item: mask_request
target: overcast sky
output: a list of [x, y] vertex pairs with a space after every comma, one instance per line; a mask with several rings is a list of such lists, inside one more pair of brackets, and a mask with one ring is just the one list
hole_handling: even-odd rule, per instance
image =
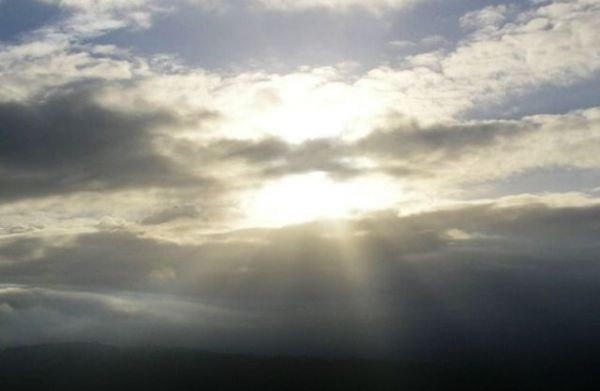
[[126, 344], [178, 345], [252, 352], [295, 352], [406, 353], [465, 347], [504, 346], [509, 341], [576, 343], [595, 337], [599, 325], [600, 251], [600, 1], [594, 0], [179, 0], [0, 0], [0, 346], [76, 340]]

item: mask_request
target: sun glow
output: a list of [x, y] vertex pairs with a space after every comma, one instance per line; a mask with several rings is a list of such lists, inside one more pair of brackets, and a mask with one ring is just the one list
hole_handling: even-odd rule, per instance
[[314, 172], [307, 174], [290, 176], [267, 185], [258, 191], [251, 197], [246, 207], [248, 222], [255, 225], [279, 226], [321, 219], [329, 219], [349, 217], [360, 212], [391, 207], [401, 197], [401, 190], [399, 186], [382, 177], [369, 177], [343, 182], [331, 180], [324, 172]]
[[387, 107], [384, 99], [367, 83], [357, 84], [350, 81], [349, 72], [341, 67], [325, 67], [311, 70], [303, 69], [288, 75], [267, 77], [261, 74], [254, 75], [248, 74], [228, 81], [227, 85], [214, 93], [215, 111], [219, 111], [221, 107], [228, 107], [229, 115], [213, 123], [217, 132], [234, 138], [253, 139], [269, 136], [280, 138], [291, 143], [300, 143], [310, 139], [329, 138], [355, 139], [363, 136], [378, 126], [381, 119], [386, 117], [388, 111], [381, 108]]

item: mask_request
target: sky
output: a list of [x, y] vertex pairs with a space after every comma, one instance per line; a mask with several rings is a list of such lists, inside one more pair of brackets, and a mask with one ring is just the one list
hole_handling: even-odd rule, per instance
[[416, 355], [451, 350], [583, 344], [598, 336], [600, 277], [600, 0], [519, 0], [0, 0], [0, 346], [70, 341], [92, 341], [125, 345], [147, 344], [257, 353], [364, 354]]

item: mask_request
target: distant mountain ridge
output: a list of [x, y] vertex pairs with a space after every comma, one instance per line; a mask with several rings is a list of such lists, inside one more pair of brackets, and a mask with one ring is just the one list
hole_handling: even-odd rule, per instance
[[429, 390], [553, 390], [594, 389], [598, 382], [597, 367], [590, 362], [585, 365], [574, 363], [564, 366], [560, 362], [514, 363], [513, 368], [506, 365], [495, 366], [485, 363], [477, 364], [469, 361], [449, 363], [436, 362], [422, 363], [343, 358], [271, 357], [211, 353], [190, 349], [151, 347], [119, 347], [95, 343], [67, 343], [8, 348], [0, 351], [0, 388], [4, 390], [143, 390], [147, 391], [160, 390], [345, 390], [406, 390], [410, 391]]

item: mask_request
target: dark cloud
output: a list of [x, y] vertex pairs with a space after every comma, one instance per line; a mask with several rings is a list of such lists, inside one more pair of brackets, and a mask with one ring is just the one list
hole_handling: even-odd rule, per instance
[[[427, 179], [433, 177], [439, 167], [458, 160], [466, 155], [479, 153], [487, 148], [501, 145], [519, 135], [535, 131], [535, 127], [529, 127], [509, 121], [502, 122], [486, 122], [449, 126], [439, 126], [423, 128], [411, 123], [396, 126], [390, 125], [387, 129], [377, 130], [358, 140], [348, 141], [329, 139], [309, 140], [299, 144], [290, 144], [281, 139], [269, 138], [258, 140], [243, 140], [219, 139], [200, 146], [185, 146], [186, 153], [196, 156], [202, 156], [206, 161], [227, 160], [241, 160], [246, 164], [257, 180], [316, 171], [327, 172], [332, 178], [345, 179], [362, 175], [381, 172], [398, 177]], [[378, 167], [361, 166], [357, 161], [362, 158], [369, 158], [378, 163]]]
[[[482, 148], [491, 147], [526, 130], [512, 122], [479, 123], [442, 127], [420, 128], [413, 123], [376, 131], [359, 140], [348, 142], [331, 139], [309, 140], [299, 144], [291, 144], [276, 138], [257, 140], [215, 139], [202, 144], [178, 141], [161, 130], [182, 125], [182, 121], [173, 114], [163, 110], [123, 111], [103, 107], [96, 102], [94, 88], [89, 87], [57, 94], [27, 103], [0, 103], [0, 198], [6, 200], [83, 191], [95, 191], [157, 187], [181, 190], [189, 186], [222, 193], [224, 186], [242, 187], [260, 185], [263, 180], [321, 170], [340, 180], [378, 172], [409, 178], [429, 178], [435, 175], [437, 168], [470, 153], [479, 153]], [[241, 161], [247, 174], [231, 183], [218, 183], [220, 163]], [[357, 160], [365, 157], [377, 162], [377, 167], [360, 165]], [[206, 119], [213, 119], [214, 114], [205, 113]], [[151, 216], [145, 223], [155, 221]], [[160, 215], [157, 221], [168, 217]], [[159, 145], [170, 147], [160, 149]]]
[[365, 171], [354, 167], [346, 158], [353, 156], [347, 145], [340, 141], [329, 139], [310, 140], [299, 144], [291, 144], [282, 139], [274, 138], [266, 138], [257, 140], [216, 139], [198, 146], [182, 145], [179, 150], [184, 154], [199, 157], [208, 163], [222, 160], [233, 161], [242, 161], [253, 175], [252, 179], [261, 180], [314, 171], [321, 171], [328, 172], [331, 176], [343, 178], [360, 174]]
[[219, 156], [223, 158], [228, 158], [241, 159], [253, 163], [261, 163], [275, 161], [284, 158], [293, 151], [293, 146], [280, 139], [274, 138], [269, 138], [258, 141], [225, 139], [219, 140], [207, 146]]
[[[23, 245], [18, 241], [9, 245], [9, 250], [12, 255], [22, 248], [21, 261], [7, 267], [7, 272], [12, 276], [11, 280], [19, 283], [66, 284], [82, 287], [111, 288], [126, 289], [143, 288], [153, 270], [161, 270], [173, 263], [188, 261], [194, 258], [193, 247], [180, 246], [148, 239], [141, 239], [132, 234], [123, 232], [105, 232], [94, 234], [86, 234], [78, 236], [73, 243], [65, 246], [55, 246], [48, 244], [41, 247], [44, 254], [41, 258], [31, 254], [31, 246]], [[30, 239], [24, 239], [28, 244]]]
[[[185, 245], [139, 237], [127, 231], [104, 232], [79, 235], [65, 245], [34, 239], [7, 240], [0, 249], [0, 253], [15, 262], [2, 267], [2, 274], [12, 281], [22, 283], [65, 284], [118, 288], [152, 287], [154, 273], [171, 268], [175, 273], [165, 286], [182, 292], [231, 296], [235, 301], [238, 295], [245, 300], [258, 294], [253, 285], [262, 285], [256, 289], [268, 291], [280, 284], [282, 289], [295, 284], [323, 284], [323, 289], [334, 289], [348, 258], [369, 268], [389, 270], [390, 265], [410, 264], [416, 267], [434, 261], [464, 267], [468, 259], [482, 255], [477, 266], [503, 264], [507, 267], [524, 268], [563, 262], [565, 254], [574, 254], [579, 262], [595, 259], [596, 239], [600, 225], [600, 209], [595, 207], [577, 208], [551, 208], [535, 205], [497, 208], [492, 205], [474, 206], [455, 210], [434, 212], [400, 218], [391, 213], [374, 214], [358, 220], [341, 223], [319, 222], [278, 229], [254, 229], [206, 237], [205, 244]], [[167, 218], [166, 214], [181, 210], [187, 214], [187, 208], [174, 208], [166, 211], [154, 225]], [[241, 290], [229, 292], [225, 280]], [[276, 282], [268, 276], [277, 276]]]
[[183, 186], [209, 184], [208, 180], [192, 176], [189, 171], [158, 151], [154, 143], [157, 129], [166, 126], [177, 126], [179, 119], [163, 111], [135, 113], [105, 108], [94, 101], [94, 92], [91, 88], [66, 93], [54, 94], [46, 98], [27, 103], [0, 103], [0, 197], [5, 200], [25, 197], [58, 194], [84, 190], [101, 190], [119, 188]]
[[[462, 343], [471, 348], [479, 344], [501, 345], [508, 343], [565, 343], [570, 340], [595, 336], [594, 316], [600, 309], [594, 299], [600, 292], [597, 237], [600, 233], [600, 210], [597, 206], [557, 208], [534, 204], [502, 208], [489, 204], [399, 218], [392, 213], [379, 213], [346, 223], [320, 222], [279, 229], [255, 229], [211, 236], [204, 244], [184, 245], [138, 237], [125, 231], [81, 235], [67, 244], [15, 240], [3, 246], [3, 256], [11, 261], [0, 265], [3, 280], [23, 285], [60, 287], [74, 292], [82, 290], [151, 292], [157, 297], [164, 295], [178, 300], [251, 313], [255, 324], [270, 323], [280, 335], [299, 335], [300, 341], [322, 341], [338, 332], [347, 340], [356, 329], [379, 327], [394, 341], [404, 341], [396, 349], [458, 348]], [[199, 319], [184, 317], [180, 328], [186, 329]], [[341, 322], [354, 330], [348, 335], [336, 325]], [[37, 319], [39, 330], [43, 329], [45, 320]], [[314, 324], [312, 338], [305, 327]], [[18, 306], [8, 303], [12, 311], [19, 311]]]
[[287, 155], [283, 164], [275, 165], [265, 168], [264, 173], [269, 176], [282, 176], [288, 174], [294, 174], [313, 171], [322, 171], [327, 172], [333, 177], [344, 178], [359, 175], [367, 171], [357, 167], [346, 159], [353, 156], [348, 146], [339, 141], [328, 139], [324, 140], [310, 140], [292, 148]]
[[[81, 292], [57, 289], [38, 288], [14, 286], [0, 286], [0, 322], [4, 331], [0, 336], [0, 346], [71, 341], [100, 340], [111, 343], [129, 345], [153, 343], [179, 345], [193, 341], [204, 346], [227, 347], [228, 343], [244, 345], [243, 340], [249, 334], [239, 330], [233, 333], [228, 324], [239, 324], [248, 320], [248, 314], [231, 311], [226, 311], [167, 297], [157, 297], [150, 294], [133, 294], [122, 292]], [[179, 334], [183, 331], [185, 336]]]
[[454, 160], [464, 154], [475, 152], [479, 149], [496, 145], [502, 142], [528, 130], [521, 124], [498, 121], [500, 122], [466, 124], [451, 126], [436, 126], [425, 128], [420, 128], [414, 125], [409, 126], [393, 127], [373, 132], [357, 142], [355, 148], [358, 153], [384, 160], [404, 161], [415, 164], [434, 162], [443, 163], [448, 160]]
[[166, 209], [158, 211], [155, 213], [141, 220], [141, 225], [158, 225], [177, 220], [185, 218], [194, 218], [199, 217], [202, 215], [196, 206], [192, 205], [184, 205], [180, 206], [176, 206]]
[[9, 259], [16, 257], [18, 259], [32, 256], [34, 251], [39, 248], [45, 245], [42, 239], [33, 237], [35, 238], [27, 238], [14, 241], [5, 239], [5, 240], [0, 241], [0, 260], [2, 256], [3, 257]]
[[[267, 349], [358, 349], [362, 344], [391, 351], [474, 348], [484, 343], [502, 347], [510, 341], [527, 344], [562, 343], [596, 336], [591, 315], [600, 310], [591, 298], [600, 293], [597, 263], [600, 207], [551, 208], [537, 204], [505, 207], [489, 204], [401, 217], [386, 211], [343, 222], [317, 222], [277, 229], [253, 229], [206, 236], [195, 244], [176, 244], [124, 229], [82, 234], [58, 240], [36, 238], [36, 226], [16, 226], [4, 231], [24, 235], [18, 239], [4, 239], [0, 244], [0, 274], [10, 286], [0, 287], [0, 320], [4, 326], [0, 344], [71, 339], [192, 344], [215, 347], [232, 346]], [[273, 137], [261, 140], [212, 140], [202, 144], [176, 141], [160, 129], [181, 125], [176, 115], [160, 111], [129, 112], [106, 108], [95, 102], [93, 90], [77, 91], [32, 102], [0, 104], [0, 196], [6, 200], [90, 190], [99, 191], [161, 187], [182, 195], [189, 186], [195, 199], [177, 199], [139, 218], [142, 230], [184, 219], [200, 219], [213, 212], [223, 193], [211, 193], [212, 197], [197, 197], [196, 188], [216, 188], [217, 183], [193, 173], [219, 173], [220, 163], [242, 162], [246, 176], [232, 179], [231, 187], [255, 186], [267, 179], [319, 170], [341, 180], [378, 171], [409, 178], [434, 176], [438, 166], [500, 145], [536, 127], [500, 122], [424, 128], [409, 124], [376, 131], [356, 141], [311, 140], [295, 145]], [[358, 166], [353, 159], [367, 157], [380, 164], [377, 168]]]

